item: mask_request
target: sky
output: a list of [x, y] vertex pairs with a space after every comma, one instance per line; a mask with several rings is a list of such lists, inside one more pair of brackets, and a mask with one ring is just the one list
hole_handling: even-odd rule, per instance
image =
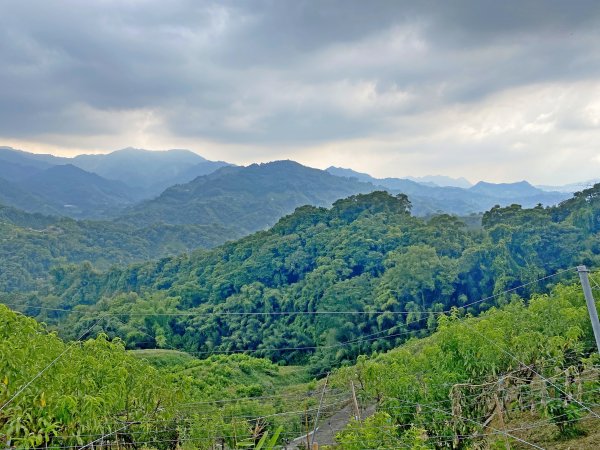
[[187, 148], [208, 158], [243, 164], [289, 158], [314, 167], [346, 166], [380, 177], [438, 174], [499, 182], [524, 180], [554, 185], [600, 177], [600, 3], [596, 0], [441, 1], [264, 0], [242, 1], [162, 0], [26, 1], [1, 0], [0, 7], [0, 144], [35, 152], [69, 156], [81, 153], [103, 153], [130, 146], [149, 149]]

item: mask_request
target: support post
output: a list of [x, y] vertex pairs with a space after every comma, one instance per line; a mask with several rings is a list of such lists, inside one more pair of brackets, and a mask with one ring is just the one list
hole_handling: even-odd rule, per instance
[[589, 272], [586, 266], [582, 265], [577, 267], [577, 268], [585, 297], [588, 310], [597, 346], [598, 351], [600, 354], [600, 324], [594, 298], [592, 292], [589, 282], [588, 273]]
[[[506, 428], [504, 420], [504, 412], [503, 403], [499, 397], [499, 393], [502, 389], [503, 384], [503, 380], [504, 379], [500, 378], [498, 384], [497, 389], [494, 395], [495, 406], [498, 418], [499, 419], [500, 431], [505, 432]], [[511, 450], [510, 442], [508, 437], [504, 432], [504, 436], [505, 446], [506, 450]]]
[[317, 412], [315, 420], [313, 432], [311, 438], [311, 446], [309, 447], [314, 447], [315, 441], [315, 436], [318, 426], [318, 422], [324, 398], [325, 393], [328, 383], [328, 381], [330, 373], [327, 373], [327, 374], [323, 387]]
[[353, 381], [351, 381], [351, 389], [355, 411], [355, 420], [357, 421], [361, 421], [360, 412], [360, 411], [356, 395], [355, 388]]

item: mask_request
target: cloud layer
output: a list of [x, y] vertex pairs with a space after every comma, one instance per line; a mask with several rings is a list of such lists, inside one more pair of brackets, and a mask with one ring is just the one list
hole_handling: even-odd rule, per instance
[[130, 145], [151, 148], [188, 147], [206, 156], [240, 163], [289, 157], [314, 166], [342, 165], [384, 176], [420, 175], [438, 173], [499, 181], [526, 179], [551, 184], [597, 177], [600, 172], [600, 8], [596, 1], [421, 1], [281, 1], [225, 2], [134, 0], [27, 2], [6, 0], [0, 7], [0, 144], [60, 152], [105, 151]]

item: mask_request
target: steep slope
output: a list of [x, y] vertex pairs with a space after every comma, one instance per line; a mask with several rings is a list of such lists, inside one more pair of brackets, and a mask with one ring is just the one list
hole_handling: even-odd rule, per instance
[[87, 172], [72, 165], [68, 164], [53, 166], [30, 177], [19, 181], [20, 188], [44, 199], [46, 203], [61, 213], [73, 217], [104, 217], [116, 214], [117, 211], [128, 205], [133, 203], [131, 189], [119, 182], [105, 179], [95, 174]]
[[47, 203], [46, 199], [37, 195], [33, 194], [22, 188], [17, 184], [0, 177], [0, 204], [2, 204], [19, 208], [29, 212], [40, 212], [48, 214], [57, 214], [58, 210]]
[[127, 148], [107, 154], [87, 155], [81, 155], [74, 157], [71, 163], [87, 171], [93, 172], [111, 180], [118, 180], [132, 186], [143, 189], [143, 197], [150, 197], [158, 194], [171, 185], [189, 182], [198, 176], [210, 173], [228, 164], [220, 161], [216, 162], [207, 160], [199, 155], [188, 150], [151, 151], [132, 148]]
[[35, 290], [43, 286], [48, 282], [52, 268], [67, 263], [82, 263], [89, 260], [97, 269], [107, 270], [112, 266], [144, 261], [181, 253], [201, 247], [210, 247], [236, 235], [232, 230], [216, 226], [155, 224], [140, 228], [128, 225], [104, 221], [79, 221], [69, 218], [32, 214], [10, 207], [0, 205], [0, 292], [7, 292]]
[[178, 224], [219, 224], [233, 227], [241, 232], [246, 233], [262, 229], [272, 225], [281, 217], [292, 212], [297, 207], [308, 204], [319, 206], [331, 205], [335, 200], [356, 193], [373, 191], [375, 187], [369, 184], [333, 176], [325, 171], [309, 168], [292, 161], [279, 161], [265, 164], [256, 164], [246, 167], [228, 167], [220, 169], [215, 173], [197, 178], [190, 183], [174, 186], [168, 189], [157, 198], [137, 205], [124, 215], [120, 220], [138, 225], [159, 222]]
[[[427, 220], [409, 215], [406, 197], [394, 197], [384, 192], [357, 195], [335, 202], [331, 210], [306, 206], [283, 218], [272, 228], [215, 249], [100, 274], [88, 268], [59, 270], [53, 290], [67, 309], [81, 303], [95, 305], [86, 313], [81, 307], [63, 327], [70, 332], [82, 331], [79, 324], [106, 312], [124, 317], [164, 306], [164, 312], [175, 314], [168, 325], [160, 316], [142, 323], [145, 345], [160, 324], [162, 341], [169, 346], [195, 352], [255, 351], [276, 361], [309, 362], [319, 371], [355, 358], [358, 354], [387, 349], [437, 326], [436, 313], [455, 307], [474, 314], [511, 298], [497, 293], [510, 289], [513, 294], [527, 295], [545, 288], [531, 281], [583, 263], [592, 267], [600, 262], [596, 249], [600, 248], [600, 184], [555, 208], [495, 208], [484, 215], [482, 230], [471, 231], [454, 217], [440, 216]], [[334, 315], [330, 311], [356, 311], [356, 315]], [[126, 326], [117, 332], [125, 338], [128, 332]], [[375, 336], [365, 342], [359, 338], [365, 335]], [[576, 277], [575, 270], [562, 275]], [[246, 317], [237, 313], [256, 314]], [[283, 350], [292, 347], [298, 351]]]
[[58, 157], [50, 154], [36, 154], [12, 148], [13, 147], [0, 146], [0, 159], [9, 162], [34, 167], [40, 169], [45, 169], [53, 165], [66, 164], [69, 162], [69, 158]]

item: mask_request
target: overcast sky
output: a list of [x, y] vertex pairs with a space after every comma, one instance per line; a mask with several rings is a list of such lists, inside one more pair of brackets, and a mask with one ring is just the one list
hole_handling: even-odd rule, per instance
[[0, 144], [32, 151], [66, 155], [105, 152], [129, 146], [151, 149], [188, 148], [206, 157], [240, 164], [289, 158], [315, 167], [344, 166], [382, 176], [441, 174], [494, 181], [530, 180], [536, 183], [557, 184], [600, 177], [600, 3], [596, 1], [405, 1], [251, 1], [147, 0], [45, 1], [1, 0], [0, 13]]

